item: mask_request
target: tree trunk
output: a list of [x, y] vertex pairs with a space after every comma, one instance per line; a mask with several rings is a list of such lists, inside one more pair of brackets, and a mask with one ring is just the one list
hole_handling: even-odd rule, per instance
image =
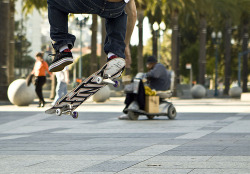
[[9, 53], [8, 70], [9, 70], [8, 75], [9, 73], [8, 82], [9, 84], [14, 81], [15, 77], [14, 71], [14, 67], [15, 51], [15, 40], [14, 36], [15, 26], [15, 21], [14, 17], [15, 13], [15, 2], [16, 1], [12, 0], [10, 2], [10, 15], [9, 32], [10, 32], [9, 35], [10, 40], [9, 45]]
[[0, 100], [8, 100], [7, 93], [8, 85], [8, 69], [9, 51], [9, 30], [10, 24], [9, 26], [10, 16], [10, 5], [9, 0], [2, 0], [0, 3], [0, 26], [1, 26], [0, 31], [0, 46], [2, 53], [1, 51], [0, 58], [0, 79], [1, 77], [0, 84]]
[[144, 67], [143, 52], [143, 25], [144, 15], [144, 11], [142, 10], [138, 10], [138, 31], [139, 39], [138, 50], [137, 57], [138, 61], [137, 59], [137, 64], [138, 72], [144, 72]]
[[225, 33], [225, 45], [224, 43], [225, 51], [225, 78], [224, 76], [225, 80], [225, 85], [224, 94], [227, 95], [228, 95], [229, 90], [230, 86], [231, 67], [231, 34], [232, 30], [231, 23], [231, 18], [230, 18], [226, 20]]
[[[243, 57], [243, 67], [242, 71], [243, 70], [242, 74], [243, 78], [243, 82], [242, 91], [244, 92], [248, 92], [247, 86], [248, 78], [248, 54], [244, 54]], [[248, 41], [249, 37], [248, 30], [248, 23], [245, 23], [243, 27], [243, 38], [242, 51], [245, 52], [248, 50]]]
[[206, 65], [206, 44], [207, 24], [205, 17], [206, 16], [201, 15], [200, 18], [200, 32], [199, 34], [200, 38], [200, 42], [199, 59], [199, 74], [198, 83], [202, 85], [205, 85], [205, 81]]
[[178, 63], [179, 63], [178, 58], [178, 38], [179, 34], [178, 17], [178, 11], [177, 9], [173, 12], [172, 17], [172, 30], [171, 47], [171, 64], [172, 70], [173, 70], [175, 74], [174, 85], [174, 96], [176, 96], [176, 88], [178, 81], [177, 70], [179, 66]]
[[105, 54], [103, 47], [104, 49], [104, 45], [106, 37], [106, 33], [105, 20], [104, 18], [101, 18], [101, 23], [102, 27], [101, 25], [102, 35], [102, 47], [101, 51], [102, 49], [101, 54], [100, 65], [103, 66], [106, 62], [106, 57], [107, 59], [106, 52]]
[[91, 74], [97, 71], [98, 69], [97, 51], [97, 29], [98, 25], [97, 20], [97, 16], [98, 15], [94, 14], [92, 16], [92, 24], [91, 31], [92, 29], [91, 44], [91, 70], [90, 68]]
[[176, 85], [179, 84], [180, 84], [180, 65], [179, 67], [180, 63], [180, 57], [178, 56], [180, 56], [181, 38], [180, 31], [178, 35], [177, 50], [176, 65], [176, 78], [175, 82], [176, 80]]

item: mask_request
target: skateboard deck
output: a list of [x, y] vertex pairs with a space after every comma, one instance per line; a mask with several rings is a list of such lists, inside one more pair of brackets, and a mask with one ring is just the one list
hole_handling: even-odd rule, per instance
[[74, 110], [91, 96], [93, 95], [103, 87], [107, 85], [108, 84], [112, 84], [116, 87], [118, 85], [118, 81], [114, 80], [119, 77], [120, 77], [124, 69], [125, 65], [126, 64], [124, 59], [122, 58], [116, 58], [109, 61], [100, 69], [81, 82], [78, 86], [73, 89], [68, 93], [60, 99], [58, 100], [54, 106], [44, 112], [47, 114], [55, 114], [59, 116], [62, 114], [69, 115], [70, 115], [74, 118], [78, 118], [78, 113]]

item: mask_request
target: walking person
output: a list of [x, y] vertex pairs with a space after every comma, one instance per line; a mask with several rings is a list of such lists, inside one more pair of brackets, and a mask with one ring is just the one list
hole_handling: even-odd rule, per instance
[[53, 102], [52, 101], [52, 105], [56, 105], [54, 104], [62, 97], [67, 94], [67, 86], [69, 83], [69, 73], [68, 66], [66, 66], [62, 71], [56, 72], [55, 73], [57, 81], [56, 94], [56, 95]]
[[48, 66], [47, 62], [43, 60], [43, 53], [40, 53], [40, 52], [36, 54], [36, 61], [32, 72], [30, 73], [35, 75], [35, 90], [37, 95], [39, 99], [39, 103], [38, 107], [44, 107], [45, 105], [44, 96], [43, 98], [42, 88], [43, 86], [46, 82], [46, 71], [51, 77], [51, 72], [49, 72]]
[[102, 17], [106, 19], [106, 38], [104, 46], [104, 50], [107, 55], [108, 60], [115, 58], [120, 57], [125, 59], [125, 55], [129, 55], [129, 44], [132, 33], [136, 20], [136, 8], [134, 0], [47, 0], [48, 6], [48, 15], [50, 26], [50, 36], [53, 41], [53, 48], [55, 49], [56, 53], [52, 63], [49, 67], [49, 72], [55, 72], [63, 70], [65, 66], [73, 63], [73, 58], [71, 50], [74, 46], [74, 44], [76, 37], [68, 32], [68, 13], [80, 13], [97, 14]]

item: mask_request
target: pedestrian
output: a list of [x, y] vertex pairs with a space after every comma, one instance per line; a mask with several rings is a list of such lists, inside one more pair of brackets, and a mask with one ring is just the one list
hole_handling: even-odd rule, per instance
[[36, 54], [36, 61], [33, 69], [31, 73], [32, 74], [34, 74], [35, 78], [35, 90], [37, 95], [39, 99], [39, 103], [38, 107], [44, 107], [45, 105], [44, 96], [43, 98], [42, 88], [43, 86], [46, 82], [46, 71], [51, 77], [51, 72], [49, 72], [48, 65], [46, 61], [44, 61], [43, 57], [43, 53], [40, 52]]
[[56, 72], [55, 73], [57, 81], [56, 94], [56, 95], [53, 102], [52, 101], [52, 105], [56, 105], [54, 104], [62, 97], [67, 94], [67, 86], [69, 83], [69, 73], [68, 66], [66, 66], [62, 71]]
[[63, 70], [66, 65], [73, 63], [73, 57], [71, 51], [72, 47], [73, 48], [76, 37], [68, 32], [68, 13], [80, 13], [97, 14], [102, 17], [106, 19], [106, 38], [104, 46], [104, 50], [107, 55], [107, 60], [110, 60], [114, 58], [120, 57], [125, 59], [125, 55], [129, 55], [129, 44], [136, 20], [136, 8], [134, 0], [47, 0], [48, 6], [48, 15], [50, 26], [50, 36], [53, 41], [53, 47], [56, 53], [54, 58], [49, 68], [49, 72], [55, 72]]

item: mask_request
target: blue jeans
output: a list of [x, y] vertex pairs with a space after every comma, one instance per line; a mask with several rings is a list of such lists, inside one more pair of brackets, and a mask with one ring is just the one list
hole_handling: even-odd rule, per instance
[[52, 105], [53, 105], [62, 97], [67, 94], [67, 84], [64, 82], [57, 82], [56, 93], [56, 95], [53, 102], [52, 101]]
[[102, 17], [106, 19], [106, 37], [104, 47], [104, 51], [107, 53], [112, 52], [120, 57], [125, 58], [124, 52], [125, 50], [125, 45], [124, 40], [125, 40], [127, 20], [127, 16], [124, 10], [126, 3], [124, 2], [109, 2], [106, 0], [47, 0], [48, 6], [48, 15], [50, 26], [50, 37], [54, 42], [53, 46], [56, 51], [61, 47], [65, 45], [68, 45], [70, 49], [73, 48], [76, 37], [73, 35], [68, 33], [68, 13], [80, 13], [97, 14]]

